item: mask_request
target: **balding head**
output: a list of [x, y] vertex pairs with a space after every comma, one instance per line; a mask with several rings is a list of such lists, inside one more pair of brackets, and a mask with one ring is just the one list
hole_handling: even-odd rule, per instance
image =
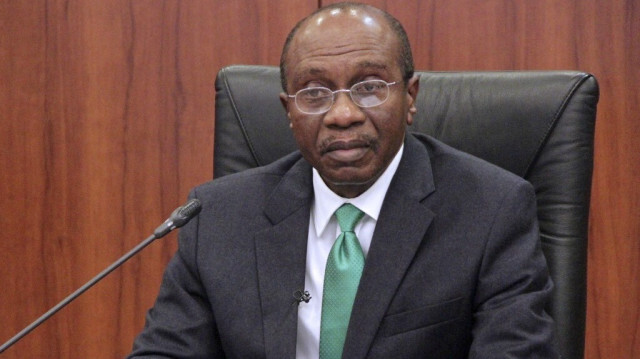
[[317, 10], [297, 23], [288, 35], [283, 48], [280, 61], [280, 73], [282, 88], [287, 93], [287, 70], [291, 45], [294, 39], [301, 29], [308, 28], [309, 25], [322, 25], [317, 22], [335, 15], [350, 13], [364, 21], [367, 16], [380, 20], [390, 28], [392, 34], [397, 39], [397, 60], [405, 83], [414, 75], [414, 67], [411, 49], [408, 38], [404, 29], [398, 20], [386, 12], [372, 6], [364, 4], [347, 2], [343, 2], [324, 7]]

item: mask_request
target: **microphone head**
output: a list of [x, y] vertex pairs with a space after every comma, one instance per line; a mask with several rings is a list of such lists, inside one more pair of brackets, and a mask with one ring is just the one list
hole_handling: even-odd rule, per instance
[[172, 215], [171, 218], [175, 227], [177, 228], [181, 227], [189, 221], [194, 217], [200, 212], [202, 208], [200, 200], [194, 198], [190, 200], [182, 206], [176, 209]]
[[174, 210], [168, 219], [155, 230], [154, 233], [155, 238], [160, 238], [164, 236], [174, 229], [181, 227], [188, 222], [200, 212], [202, 207], [201, 202], [197, 199], [192, 199], [188, 201], [188, 202]]

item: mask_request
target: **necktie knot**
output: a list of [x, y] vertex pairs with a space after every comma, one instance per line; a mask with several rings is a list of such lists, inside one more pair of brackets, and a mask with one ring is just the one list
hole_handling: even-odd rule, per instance
[[349, 203], [344, 203], [340, 208], [336, 210], [335, 215], [342, 232], [353, 232], [357, 223], [361, 220], [365, 213], [363, 212], [353, 205]]

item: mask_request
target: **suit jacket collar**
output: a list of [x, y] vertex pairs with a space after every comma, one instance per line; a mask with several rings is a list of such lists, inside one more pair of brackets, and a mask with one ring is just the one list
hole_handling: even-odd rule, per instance
[[297, 302], [294, 297], [294, 291], [304, 290], [307, 239], [310, 208], [313, 196], [311, 166], [301, 158], [285, 174], [266, 202], [264, 212], [272, 225], [257, 233], [255, 237], [257, 271], [263, 321], [263, 328], [266, 358], [294, 358], [296, 350], [297, 326]]
[[[385, 198], [373, 238], [355, 301], [343, 355], [346, 358], [364, 358], [368, 351], [388, 307], [434, 215], [422, 202], [435, 189], [428, 151], [424, 146], [411, 135], [407, 135], [403, 157]], [[302, 158], [285, 174], [265, 205], [265, 214], [273, 224], [256, 235], [256, 250], [259, 286], [263, 316], [263, 324], [266, 358], [295, 357], [297, 329], [297, 304], [292, 293], [304, 288], [305, 267], [310, 207], [313, 197], [311, 166]]]

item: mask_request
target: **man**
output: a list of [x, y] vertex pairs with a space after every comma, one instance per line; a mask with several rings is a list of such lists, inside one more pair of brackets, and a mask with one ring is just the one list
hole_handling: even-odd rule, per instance
[[[179, 250], [168, 266], [157, 302], [148, 314], [145, 328], [135, 341], [132, 357], [221, 358], [554, 358], [551, 320], [544, 310], [552, 288], [539, 243], [533, 189], [522, 179], [424, 136], [407, 134], [406, 129], [413, 121], [419, 79], [414, 75], [410, 49], [404, 31], [397, 21], [379, 9], [357, 4], [338, 4], [321, 9], [300, 22], [289, 36], [282, 53], [281, 68], [284, 91], [280, 96], [300, 151], [267, 166], [228, 176], [196, 188], [191, 195], [204, 203], [200, 216], [181, 229]], [[344, 225], [346, 208], [352, 223]]]

